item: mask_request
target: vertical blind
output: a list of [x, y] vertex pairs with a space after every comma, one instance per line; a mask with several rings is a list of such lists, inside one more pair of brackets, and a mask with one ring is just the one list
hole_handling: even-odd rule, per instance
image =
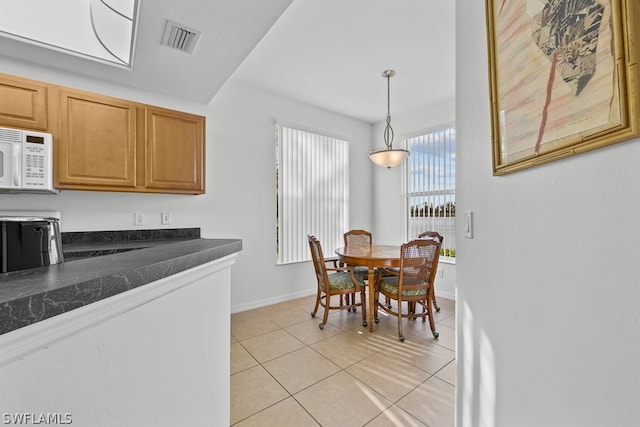
[[406, 180], [407, 234], [409, 239], [415, 238], [420, 233], [424, 231], [436, 231], [444, 237], [442, 255], [455, 258], [455, 128], [449, 127], [405, 140], [407, 147], [411, 153], [406, 166]]
[[311, 259], [307, 237], [308, 233], [316, 236], [320, 241], [326, 256], [330, 256], [335, 248], [342, 246], [343, 234], [348, 228], [349, 174], [349, 141], [278, 125], [277, 130], [278, 138], [277, 155], [277, 264], [287, 264]]

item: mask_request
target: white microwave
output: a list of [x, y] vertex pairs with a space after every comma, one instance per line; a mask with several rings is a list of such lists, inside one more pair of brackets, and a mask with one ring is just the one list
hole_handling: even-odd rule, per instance
[[0, 192], [58, 192], [53, 187], [53, 173], [52, 146], [53, 138], [51, 134], [33, 131], [0, 127]]

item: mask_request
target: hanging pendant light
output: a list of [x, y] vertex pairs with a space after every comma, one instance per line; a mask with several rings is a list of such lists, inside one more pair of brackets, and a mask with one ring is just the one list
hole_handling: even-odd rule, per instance
[[388, 168], [394, 167], [400, 165], [410, 154], [409, 150], [401, 149], [393, 149], [392, 145], [394, 134], [391, 124], [390, 107], [390, 77], [395, 76], [395, 71], [391, 70], [386, 70], [381, 75], [387, 79], [387, 105], [386, 126], [384, 132], [384, 141], [387, 149], [376, 151], [371, 150], [369, 157], [374, 163], [380, 166]]

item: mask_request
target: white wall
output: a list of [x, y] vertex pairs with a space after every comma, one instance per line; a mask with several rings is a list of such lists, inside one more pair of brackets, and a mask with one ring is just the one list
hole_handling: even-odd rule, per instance
[[636, 426], [640, 417], [640, 368], [640, 297], [638, 251], [640, 228], [636, 223], [640, 205], [636, 184], [640, 179], [640, 140], [635, 140], [501, 177], [492, 176], [484, 2], [457, 1], [457, 95], [456, 102], [458, 211], [474, 210], [475, 218], [474, 239], [464, 239], [458, 229], [457, 244], [457, 426]]
[[[374, 170], [373, 204], [374, 216], [373, 234], [375, 243], [398, 245], [403, 243], [406, 224], [402, 188], [403, 170], [401, 166], [389, 169], [376, 166]], [[392, 116], [392, 127], [397, 135], [394, 139], [394, 147], [400, 148], [403, 139], [419, 135], [444, 125], [455, 124], [455, 103], [453, 99], [448, 102], [403, 116]], [[436, 295], [455, 300], [456, 271], [455, 264], [440, 262], [439, 267], [442, 271], [442, 276], [437, 278], [435, 289]], [[374, 150], [384, 149], [384, 142], [383, 135], [386, 121], [375, 124], [373, 132]]]
[[353, 228], [372, 229], [372, 213], [370, 209], [371, 180], [372, 168], [367, 157], [371, 142], [371, 125], [230, 82], [221, 89], [208, 107], [157, 94], [74, 75], [0, 57], [0, 70], [5, 73], [203, 115], [207, 116], [206, 129], [206, 194], [197, 196], [93, 192], [65, 190], [59, 195], [0, 194], [0, 210], [60, 210], [62, 231], [133, 229], [133, 211], [145, 213], [146, 225], [142, 228], [161, 228], [160, 211], [172, 213], [172, 227], [201, 227], [203, 237], [238, 238], [243, 239], [243, 247], [233, 268], [231, 305], [233, 312], [315, 292], [315, 277], [310, 263], [275, 267], [275, 220], [276, 201], [275, 184], [275, 120], [281, 119], [344, 136], [352, 140], [350, 190], [351, 199], [350, 222]]

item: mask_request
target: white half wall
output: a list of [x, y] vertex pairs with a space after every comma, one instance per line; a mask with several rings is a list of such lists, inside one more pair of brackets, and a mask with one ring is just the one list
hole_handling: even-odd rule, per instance
[[[144, 426], [171, 427], [183, 425], [230, 425], [230, 316], [229, 309], [231, 268], [229, 259], [220, 259], [130, 291], [136, 300], [144, 300], [146, 293], [157, 298], [121, 314], [114, 305], [120, 301], [127, 305], [126, 292], [81, 308], [6, 334], [26, 340], [33, 338], [29, 328], [48, 329], [56, 336], [55, 340], [36, 332], [45, 347], [33, 351], [0, 367], [0, 411], [2, 424], [65, 424], [97, 427], [122, 426]], [[175, 284], [182, 287], [157, 297], [154, 289], [166, 290]], [[50, 414], [57, 416], [58, 422], [33, 422]], [[25, 414], [35, 414], [30, 422], [15, 422]], [[89, 323], [86, 329], [75, 331], [76, 323]], [[72, 329], [74, 334], [68, 337], [65, 329]], [[70, 327], [64, 328], [63, 318], [67, 319]], [[116, 315], [105, 320], [105, 312]], [[95, 318], [103, 322], [95, 324]]]
[[458, 228], [457, 245], [457, 427], [636, 426], [640, 417], [640, 368], [640, 298], [638, 248], [640, 229], [636, 223], [640, 205], [636, 183], [640, 182], [640, 143], [637, 139], [501, 177], [492, 176], [485, 12], [484, 2], [456, 1], [457, 95], [456, 102], [458, 211], [474, 211], [474, 239], [465, 239]]

